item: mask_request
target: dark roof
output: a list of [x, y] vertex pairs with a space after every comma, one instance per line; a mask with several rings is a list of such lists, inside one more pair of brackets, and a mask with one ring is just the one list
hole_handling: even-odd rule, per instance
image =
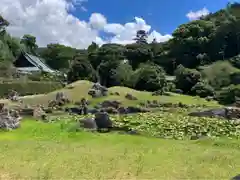
[[57, 71], [52, 69], [47, 65], [44, 63], [40, 57], [34, 56], [27, 53], [23, 53], [23, 55], [31, 64], [35, 66], [36, 67], [27, 67], [17, 68], [18, 70], [28, 72], [37, 71], [41, 70], [45, 72], [51, 73], [55, 73], [59, 71]]

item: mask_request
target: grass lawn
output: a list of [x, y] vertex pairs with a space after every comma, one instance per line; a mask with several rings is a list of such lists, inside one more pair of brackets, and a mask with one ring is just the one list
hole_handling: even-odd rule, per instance
[[1, 132], [0, 137], [0, 157], [1, 161], [0, 168], [0, 178], [5, 180], [12, 179], [91, 179], [229, 179], [239, 173], [240, 165], [240, 143], [236, 140], [230, 140], [220, 139], [216, 140], [204, 139], [196, 141], [187, 141], [167, 140], [126, 135], [112, 134], [102, 134], [83, 132], [74, 133], [61, 129], [60, 123], [47, 124], [28, 120], [23, 122], [20, 129], [9, 132]]

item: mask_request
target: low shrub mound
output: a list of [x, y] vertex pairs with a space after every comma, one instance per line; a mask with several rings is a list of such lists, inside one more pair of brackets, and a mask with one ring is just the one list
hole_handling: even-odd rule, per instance
[[10, 81], [8, 82], [0, 82], [0, 96], [1, 98], [6, 96], [9, 92], [9, 90], [15, 90], [19, 95], [23, 96], [27, 95], [40, 94], [48, 93], [56, 90], [62, 88], [62, 84], [58, 82], [52, 82], [34, 81], [21, 82], [17, 81]]

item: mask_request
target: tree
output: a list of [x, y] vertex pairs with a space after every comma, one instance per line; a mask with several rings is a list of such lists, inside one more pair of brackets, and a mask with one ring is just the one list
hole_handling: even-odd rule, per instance
[[6, 34], [4, 33], [6, 32], [5, 29], [8, 25], [9, 27], [9, 22], [6, 20], [0, 15], [0, 35]]
[[69, 72], [68, 73], [68, 82], [73, 82], [79, 80], [87, 80], [95, 82], [98, 80], [96, 72], [91, 65], [86, 56], [85, 57], [82, 55], [78, 55], [76, 56], [75, 56], [71, 63]]
[[175, 73], [176, 78], [175, 82], [176, 86], [176, 89], [181, 89], [184, 93], [188, 94], [190, 93], [192, 88], [199, 82], [201, 82], [202, 78], [201, 73], [194, 69], [190, 69], [186, 68], [181, 65], [179, 65]]
[[[39, 53], [42, 58], [45, 59], [47, 64], [54, 69], [64, 71], [64, 69], [69, 69], [70, 67], [70, 61], [74, 59], [74, 58], [77, 54], [77, 49], [69, 47], [59, 44], [49, 44], [48, 43], [47, 48], [45, 48]], [[87, 58], [86, 56], [85, 58]]]
[[133, 77], [134, 72], [131, 65], [127, 62], [123, 62], [125, 61], [121, 62], [115, 70], [113, 70], [113, 77], [116, 81], [117, 84], [121, 86], [129, 87], [133, 88], [135, 86], [134, 82], [135, 84]]
[[36, 55], [36, 51], [38, 47], [38, 45], [36, 43], [36, 37], [35, 37], [31, 35], [27, 34], [23, 36], [21, 40], [21, 44], [24, 44], [26, 46], [27, 52], [31, 53], [32, 54]]
[[162, 90], [167, 86], [167, 82], [165, 76], [164, 70], [162, 68], [151, 63], [146, 63], [148, 64], [141, 64], [139, 68], [136, 70], [135, 75], [136, 82], [135, 87], [137, 90], [141, 90], [154, 91]]
[[138, 30], [135, 38], [133, 39], [135, 40], [137, 44], [147, 44], [148, 33], [144, 30]]

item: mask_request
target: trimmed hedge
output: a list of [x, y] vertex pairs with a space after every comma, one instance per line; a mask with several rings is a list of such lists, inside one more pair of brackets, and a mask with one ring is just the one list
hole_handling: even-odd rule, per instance
[[18, 92], [21, 96], [31, 95], [38, 94], [42, 94], [51, 92], [58, 89], [62, 88], [64, 86], [59, 82], [51, 82], [33, 81], [6, 81], [4, 82], [0, 82], [0, 97], [6, 97], [6, 96], [10, 90], [14, 90]]

